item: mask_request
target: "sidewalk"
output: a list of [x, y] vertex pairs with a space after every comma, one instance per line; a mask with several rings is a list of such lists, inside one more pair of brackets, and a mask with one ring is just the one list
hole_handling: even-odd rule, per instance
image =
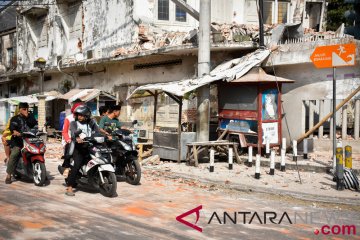
[[[321, 158], [306, 160], [299, 158], [298, 163], [299, 173], [296, 169], [296, 163], [290, 160], [290, 156], [287, 156], [286, 172], [281, 172], [277, 166], [275, 170], [275, 175], [269, 175], [269, 159], [262, 158], [261, 176], [260, 179], [255, 179], [255, 160], [251, 168], [243, 164], [238, 164], [234, 163], [233, 170], [229, 170], [227, 162], [215, 162], [215, 172], [209, 173], [209, 163], [200, 163], [199, 167], [189, 166], [184, 162], [180, 163], [162, 161], [157, 165], [148, 165], [141, 167], [146, 171], [150, 171], [154, 174], [158, 174], [164, 177], [172, 179], [180, 179], [185, 181], [191, 181], [196, 185], [206, 184], [211, 187], [216, 188], [229, 188], [241, 191], [252, 192], [266, 193], [287, 196], [307, 201], [356, 205], [360, 205], [360, 192], [352, 191], [346, 189], [342, 191], [336, 190], [336, 183], [332, 181], [333, 177], [326, 172], [331, 164], [331, 158], [328, 165]], [[242, 161], [247, 160], [247, 156], [242, 156]], [[359, 161], [354, 161], [356, 168]], [[276, 161], [278, 164], [279, 160], [277, 155]]]

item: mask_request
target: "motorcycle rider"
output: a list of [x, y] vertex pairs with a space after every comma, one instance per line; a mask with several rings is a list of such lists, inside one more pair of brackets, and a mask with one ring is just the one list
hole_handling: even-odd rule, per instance
[[74, 150], [72, 156], [74, 161], [74, 165], [71, 170], [67, 183], [67, 188], [65, 194], [69, 196], [75, 196], [73, 189], [76, 184], [76, 178], [79, 171], [81, 167], [85, 162], [91, 158], [88, 150], [86, 145], [80, 137], [74, 135], [77, 130], [81, 129], [82, 133], [86, 135], [86, 137], [90, 137], [94, 134], [99, 133], [99, 129], [97, 124], [91, 117], [91, 113], [90, 108], [84, 105], [80, 105], [74, 110], [74, 114], [75, 120], [70, 123], [70, 130], [72, 137], [76, 139]]
[[79, 106], [85, 104], [80, 99], [76, 99], [73, 103], [72, 107], [71, 108], [71, 114], [65, 117], [62, 133], [62, 144], [64, 148], [64, 160], [62, 165], [65, 169], [63, 173], [63, 176], [67, 179], [68, 175], [70, 167], [70, 162], [71, 156], [72, 155], [68, 154], [71, 140], [70, 125], [71, 122], [75, 120], [74, 115], [74, 110]]
[[21, 136], [22, 133], [29, 130], [33, 128], [37, 125], [37, 122], [33, 115], [29, 113], [29, 107], [28, 103], [24, 102], [19, 102], [19, 114], [11, 118], [10, 123], [10, 131], [12, 135], [11, 140], [11, 152], [7, 167], [7, 175], [5, 181], [6, 185], [11, 183], [11, 175], [13, 174], [20, 156], [23, 145], [23, 140]]
[[100, 132], [106, 134], [107, 136], [111, 136], [110, 135], [109, 133], [105, 131], [105, 123], [109, 123], [112, 130], [115, 130], [116, 128], [120, 129], [121, 128], [121, 124], [118, 118], [120, 116], [121, 106], [119, 105], [115, 105], [110, 107], [109, 112], [108, 114], [102, 117], [99, 124]]

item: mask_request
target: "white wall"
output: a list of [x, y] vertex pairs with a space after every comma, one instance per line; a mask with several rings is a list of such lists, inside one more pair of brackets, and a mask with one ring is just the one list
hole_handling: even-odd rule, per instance
[[[283, 95], [282, 100], [291, 136], [294, 139], [300, 137], [303, 133], [301, 123], [303, 114], [302, 111], [302, 100], [332, 99], [332, 69], [317, 69], [311, 64], [295, 64], [297, 65], [279, 66], [275, 68], [277, 76], [279, 76], [295, 80], [295, 83], [289, 84], [284, 84], [282, 89]], [[344, 99], [360, 85], [360, 64], [353, 67], [336, 68], [337, 90], [337, 99]], [[285, 121], [283, 121], [283, 133], [288, 140], [289, 137]]]

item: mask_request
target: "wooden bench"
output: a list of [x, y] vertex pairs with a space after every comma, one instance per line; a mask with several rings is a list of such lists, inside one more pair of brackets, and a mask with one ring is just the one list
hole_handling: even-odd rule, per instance
[[232, 142], [230, 142], [226, 140], [218, 140], [216, 141], [196, 142], [188, 143], [187, 146], [187, 150], [186, 161], [190, 162], [192, 161], [196, 162], [195, 163], [196, 168], [198, 165], [198, 159], [199, 154], [207, 149], [211, 148], [215, 150], [228, 153], [228, 149], [232, 146], [233, 150], [237, 163], [241, 163], [241, 161], [237, 151], [238, 143]]

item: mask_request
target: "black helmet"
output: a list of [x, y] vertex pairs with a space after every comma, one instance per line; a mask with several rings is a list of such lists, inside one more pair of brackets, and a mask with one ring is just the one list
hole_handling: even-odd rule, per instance
[[89, 107], [84, 105], [81, 105], [75, 108], [77, 109], [74, 110], [74, 114], [77, 120], [77, 116], [80, 115], [84, 116], [86, 120], [89, 120], [91, 116], [91, 111]]

